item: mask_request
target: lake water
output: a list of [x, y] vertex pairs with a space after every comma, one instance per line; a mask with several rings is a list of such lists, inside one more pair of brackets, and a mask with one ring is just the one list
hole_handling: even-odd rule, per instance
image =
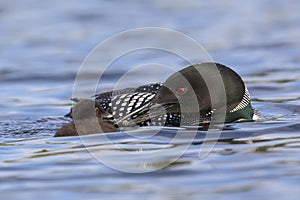
[[[93, 199], [109, 198], [114, 199], [210, 199], [299, 199], [300, 171], [300, 65], [300, 4], [298, 0], [278, 1], [265, 0], [228, 1], [171, 1], [118, 1], [47, 1], [29, 0], [25, 2], [17, 1], [2, 1], [0, 9], [1, 36], [0, 43], [0, 154], [0, 185], [1, 199]], [[69, 111], [75, 78], [81, 64], [85, 58], [96, 45], [108, 38], [123, 31], [146, 26], [169, 28], [183, 33], [193, 38], [206, 49], [213, 60], [231, 67], [242, 76], [248, 87], [254, 107], [260, 118], [257, 122], [228, 124], [210, 153], [204, 158], [199, 157], [200, 150], [204, 148], [205, 132], [199, 130], [193, 140], [188, 142], [184, 134], [171, 144], [169, 140], [177, 133], [178, 129], [165, 129], [153, 136], [145, 137], [157, 132], [157, 127], [136, 130], [130, 135], [123, 133], [111, 133], [81, 137], [53, 138], [55, 131], [69, 120], [61, 117]], [[113, 62], [111, 68], [103, 78], [98, 90], [110, 89], [124, 73], [133, 70], [120, 85], [125, 87], [164, 80], [170, 73], [166, 70], [144, 66], [140, 72], [133, 67], [144, 64], [155, 63], [171, 66], [175, 70], [185, 67], [186, 63], [179, 58], [162, 51], [146, 50], [122, 56]], [[124, 37], [120, 42], [115, 42], [99, 56], [99, 67], [89, 67], [84, 73], [86, 84], [82, 86], [82, 95], [88, 95], [97, 70], [102, 70], [101, 61], [113, 54], [120, 45], [125, 44], [128, 38]], [[149, 173], [128, 173], [113, 169], [118, 167], [122, 169], [133, 169], [137, 172], [150, 171]], [[144, 153], [155, 153], [145, 161], [134, 157]], [[179, 130], [188, 135], [195, 132], [193, 127]], [[173, 45], [164, 40], [156, 39], [157, 44]], [[136, 43], [149, 39], [141, 34]], [[195, 52], [187, 48], [186, 53], [194, 56]], [[179, 151], [184, 153], [172, 163]], [[133, 158], [124, 155], [134, 151]], [[106, 162], [100, 162], [97, 156], [101, 157]]]

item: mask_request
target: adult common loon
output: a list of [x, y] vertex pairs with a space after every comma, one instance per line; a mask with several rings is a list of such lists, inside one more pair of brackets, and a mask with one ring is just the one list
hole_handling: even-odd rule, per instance
[[[251, 106], [250, 97], [249, 93], [244, 83], [239, 75], [229, 68], [221, 64], [211, 62], [192, 65], [172, 74], [164, 83], [157, 83], [145, 85], [135, 88], [128, 88], [121, 90], [106, 92], [95, 95], [93, 100], [80, 100], [66, 116], [79, 121], [81, 125], [89, 127], [92, 130], [84, 129], [82, 134], [118, 131], [116, 128], [130, 126], [172, 126], [176, 127], [184, 125], [198, 125], [202, 123], [208, 123], [212, 121], [219, 121], [227, 123], [239, 120], [252, 120], [253, 116], [253, 110]], [[59, 136], [78, 135], [73, 121], [58, 131], [55, 136]], [[102, 128], [93, 128], [89, 123], [91, 116], [96, 116], [98, 122]], [[222, 87], [217, 84], [222, 82]], [[220, 92], [211, 90], [218, 90], [221, 88]]]

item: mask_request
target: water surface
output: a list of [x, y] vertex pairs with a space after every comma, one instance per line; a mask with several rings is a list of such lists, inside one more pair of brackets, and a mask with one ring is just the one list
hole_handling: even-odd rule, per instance
[[[300, 18], [298, 1], [244, 1], [240, 3], [233, 1], [196, 2], [192, 1], [175, 1], [171, 4], [159, 1], [133, 1], [125, 3], [120, 1], [48, 1], [29, 0], [25, 2], [13, 1], [2, 1], [0, 12], [1, 33], [0, 48], [1, 53], [0, 60], [0, 154], [0, 190], [2, 199], [52, 199], [56, 198], [71, 199], [97, 199], [101, 198], [124, 199], [197, 199], [201, 198], [236, 199], [284, 199], [298, 199], [300, 179], [300, 116], [300, 70], [299, 66], [300, 36]], [[177, 160], [165, 168], [148, 173], [135, 174], [119, 172], [98, 161], [87, 151], [79, 137], [53, 138], [56, 129], [69, 120], [62, 117], [69, 110], [75, 76], [80, 65], [89, 52], [100, 42], [114, 34], [129, 29], [144, 26], [154, 26], [170, 28], [180, 31], [195, 39], [206, 48], [214, 61], [229, 65], [242, 76], [248, 87], [254, 107], [261, 117], [257, 122], [228, 124], [210, 154], [204, 160], [198, 157], [206, 133], [199, 131], [188, 150]], [[122, 133], [109, 133], [105, 135], [94, 135], [85, 137], [88, 141], [92, 141], [91, 149], [102, 152], [106, 158], [125, 167], [133, 167], [150, 171], [165, 165], [179, 148], [187, 144], [184, 136], [172, 144], [168, 140], [176, 133], [176, 129], [165, 129], [153, 137], [138, 139]], [[177, 69], [185, 67], [185, 63], [177, 57], [157, 51], [147, 51], [122, 57], [114, 63], [112, 69], [103, 80], [103, 84], [99, 89], [104, 90], [114, 86], [116, 79], [126, 72], [141, 64], [150, 63], [161, 63]], [[123, 87], [150, 82], [163, 81], [168, 75], [152, 67], [146, 74], [136, 71], [130, 77]], [[128, 161], [121, 159], [124, 154], [124, 150], [134, 152], [151, 152], [159, 149], [162, 153], [151, 158], [151, 163], [142, 163], [135, 159]], [[134, 133], [138, 135], [155, 133], [156, 128], [139, 129]], [[95, 73], [92, 68], [86, 75], [87, 82]], [[104, 58], [114, 51], [114, 46], [102, 55]], [[109, 137], [120, 149], [105, 140], [104, 136]], [[194, 132], [191, 127], [183, 130], [187, 134]]]

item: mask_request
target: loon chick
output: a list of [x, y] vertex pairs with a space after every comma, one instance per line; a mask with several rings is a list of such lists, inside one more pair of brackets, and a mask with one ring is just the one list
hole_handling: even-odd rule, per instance
[[[95, 110], [95, 101], [91, 100], [84, 99], [79, 102], [73, 107], [72, 111], [74, 116], [74, 120], [71, 122], [62, 126], [56, 133], [53, 137], [72, 136], [84, 135], [96, 133], [111, 132], [115, 132], [118, 130], [117, 129], [110, 121], [104, 120], [112, 115], [100, 108], [102, 107], [97, 106]], [[95, 117], [92, 115], [95, 114]]]
[[[253, 114], [253, 110], [251, 106], [249, 93], [244, 83], [239, 75], [229, 68], [223, 65], [216, 63], [202, 63], [189, 66], [173, 74], [163, 83], [159, 83], [144, 85], [137, 88], [131, 88], [101, 93], [94, 96], [95, 106], [94, 108], [102, 110], [107, 114], [111, 114], [110, 122], [116, 127], [136, 126], [168, 126], [197, 125], [212, 121], [213, 116], [218, 117], [218, 110], [225, 110], [225, 115], [223, 118], [221, 114], [220, 120], [227, 123], [239, 120], [252, 120]], [[208, 78], [210, 83], [217, 83], [219, 78], [222, 78], [223, 88], [223, 93], [214, 92], [214, 98], [212, 104], [210, 95], [212, 88], [218, 90], [218, 86], [211, 85], [207, 85]], [[74, 118], [72, 110], [66, 116]], [[102, 119], [101, 115], [97, 118]], [[86, 118], [82, 115], [81, 118]], [[213, 120], [218, 122], [218, 119]]]

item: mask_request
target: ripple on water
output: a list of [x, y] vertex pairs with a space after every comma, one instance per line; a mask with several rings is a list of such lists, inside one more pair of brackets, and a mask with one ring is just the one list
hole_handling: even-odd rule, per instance
[[[299, 199], [300, 167], [300, 124], [299, 115], [300, 111], [299, 26], [300, 16], [297, 1], [246, 1], [242, 3], [226, 1], [177, 1], [171, 4], [164, 1], [127, 2], [122, 4], [117, 1], [45, 1], [27, 0], [25, 4], [20, 1], [2, 1], [0, 11], [1, 22], [0, 97], [0, 190], [2, 199], [99, 199], [231, 199]], [[199, 155], [201, 148], [209, 150], [208, 146], [204, 146], [206, 132], [198, 131], [190, 145], [185, 135], [193, 133], [199, 127], [185, 127], [176, 141], [170, 142], [179, 129], [165, 129], [154, 135], [158, 127], [138, 129], [134, 131], [93, 135], [82, 137], [89, 149], [103, 156], [109, 161], [126, 168], [137, 168], [141, 171], [156, 169], [168, 165], [163, 169], [149, 173], [136, 174], [122, 173], [112, 169], [95, 159], [79, 137], [52, 138], [56, 129], [69, 120], [61, 118], [69, 109], [75, 75], [83, 59], [94, 46], [111, 35], [132, 27], [149, 26], [172, 27], [191, 36], [204, 45], [214, 60], [230, 66], [243, 77], [249, 89], [254, 107], [259, 117], [256, 122], [226, 124], [218, 141], [206, 158], [200, 160]], [[116, 61], [101, 86], [105, 89], [114, 86], [115, 80], [128, 70], [145, 63], [162, 63], [177, 69], [187, 64], [183, 61], [158, 51], [133, 56], [125, 55]], [[160, 71], [150, 70], [149, 74], [134, 74], [128, 84], [145, 82], [163, 77]], [[84, 95], [90, 88], [90, 82], [97, 75], [94, 67], [85, 76], [87, 83], [82, 87]], [[153, 156], [148, 156], [146, 162], [124, 156], [124, 152], [143, 156], [155, 152], [159, 152]], [[180, 158], [168, 164], [185, 145], [189, 147]], [[105, 58], [115, 50], [113, 46], [101, 55]], [[222, 129], [216, 125], [215, 130]], [[216, 139], [210, 138], [210, 143]]]

